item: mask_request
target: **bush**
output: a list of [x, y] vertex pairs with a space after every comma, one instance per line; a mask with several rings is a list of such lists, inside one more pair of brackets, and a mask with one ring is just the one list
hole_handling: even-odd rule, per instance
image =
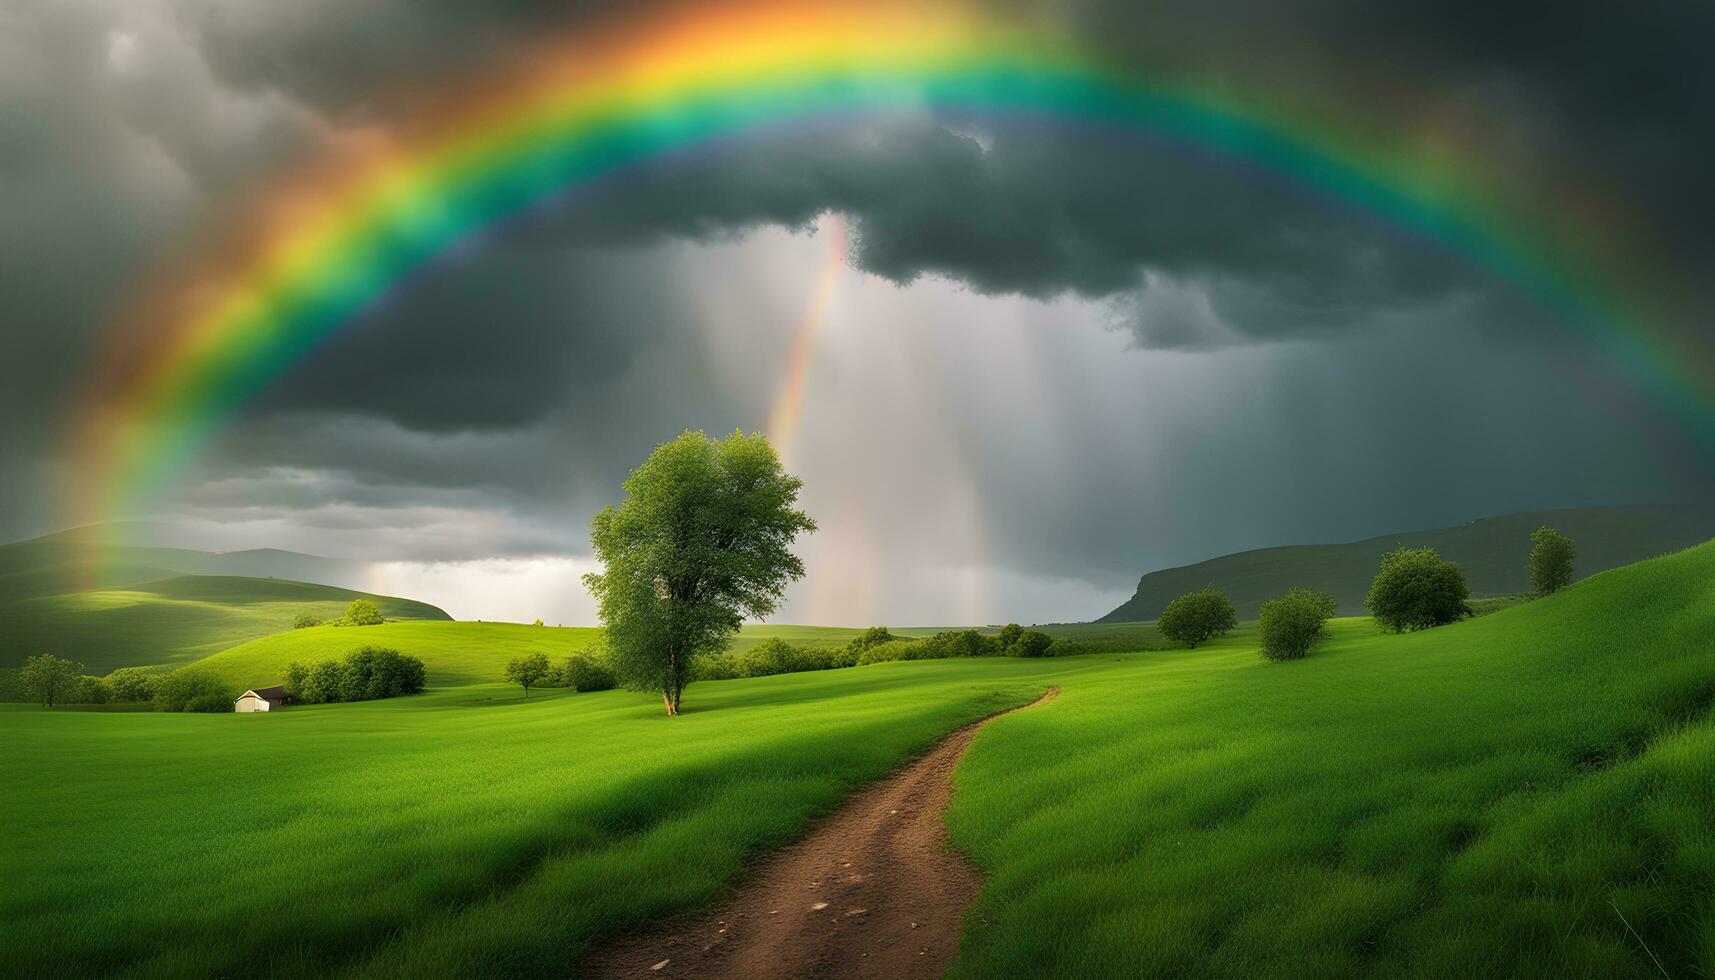
[[1021, 631], [1008, 651], [1008, 655], [1026, 658], [1038, 658], [1052, 655], [1054, 639], [1047, 634], [1033, 629], [1029, 629]]
[[1280, 597], [1265, 601], [1259, 609], [1260, 652], [1263, 658], [1272, 661], [1292, 660], [1306, 656], [1313, 644], [1322, 637], [1326, 621], [1336, 610], [1336, 602], [1329, 593], [1294, 587]]
[[295, 629], [313, 628], [322, 625], [322, 620], [311, 612], [305, 611], [295, 615], [290, 628]]
[[232, 711], [234, 701], [240, 692], [232, 689], [212, 674], [192, 668], [182, 668], [164, 676], [157, 685], [154, 699], [155, 709], [159, 711], [219, 713]]
[[875, 626], [869, 628], [862, 634], [847, 645], [847, 651], [852, 654], [855, 663], [864, 651], [888, 643], [893, 642], [895, 638], [885, 626]]
[[344, 615], [337, 625], [348, 626], [367, 626], [384, 624], [385, 620], [375, 603], [366, 599], [355, 599], [348, 607]]
[[1372, 583], [1365, 605], [1384, 629], [1399, 632], [1429, 628], [1450, 623], [1470, 614], [1467, 586], [1458, 565], [1441, 557], [1432, 547], [1410, 548], [1402, 547], [1383, 555], [1379, 572]]
[[601, 657], [597, 653], [583, 652], [568, 656], [560, 672], [559, 682], [562, 686], [569, 687], [581, 693], [610, 690], [617, 686], [616, 678]]
[[372, 700], [421, 693], [426, 685], [426, 669], [421, 659], [387, 648], [365, 646], [355, 650], [342, 661], [329, 660], [307, 665], [296, 661], [288, 665], [285, 672], [285, 690], [293, 702], [311, 704]]
[[1533, 546], [1529, 554], [1529, 572], [1533, 590], [1538, 596], [1550, 594], [1570, 584], [1572, 580], [1575, 549], [1572, 540], [1554, 529], [1544, 525], [1530, 535]]
[[1158, 617], [1157, 628], [1168, 639], [1194, 649], [1198, 644], [1227, 633], [1237, 624], [1236, 612], [1231, 602], [1224, 594], [1211, 586], [1173, 599]]
[[152, 700], [157, 686], [157, 676], [144, 668], [128, 667], [115, 670], [105, 677], [111, 701], [127, 703], [143, 702]]
[[354, 651], [345, 658], [340, 685], [340, 700], [349, 702], [381, 699], [421, 693], [425, 685], [425, 667], [420, 659], [402, 654], [394, 649], [365, 646]]
[[92, 704], [107, 704], [111, 699], [111, 692], [103, 678], [85, 675], [78, 678], [67, 703]]

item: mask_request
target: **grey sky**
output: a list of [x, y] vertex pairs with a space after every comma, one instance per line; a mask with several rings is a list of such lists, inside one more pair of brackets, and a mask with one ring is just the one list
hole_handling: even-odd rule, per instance
[[[307, 358], [256, 402], [152, 517], [179, 522], [198, 545], [283, 547], [390, 562], [391, 583], [469, 616], [587, 617], [575, 576], [588, 550], [584, 523], [653, 444], [685, 428], [762, 427], [826, 244], [813, 229], [824, 212], [847, 215], [856, 239], [814, 362], [793, 462], [822, 531], [805, 545], [811, 576], [794, 591], [783, 618], [848, 623], [1088, 619], [1125, 597], [1140, 571], [1261, 544], [1349, 538], [1531, 507], [1668, 499], [1710, 490], [1709, 449], [1571, 331], [1466, 261], [1253, 168], [1172, 145], [1037, 123], [919, 114], [791, 130], [652, 165], [444, 261]], [[7, 0], [0, 14], [0, 531], [8, 539], [54, 529], [68, 478], [62, 429], [88, 358], [130, 296], [276, 168], [354, 126], [381, 126], [412, 107], [378, 96], [455, 76], [542, 30], [567, 29], [563, 4]], [[1223, 2], [1210, 18], [1186, 19], [1168, 5], [1074, 3], [1056, 16], [1116, 53], [1257, 79], [1289, 72], [1306, 91], [1369, 80], [1384, 62], [1399, 80], [1401, 127], [1455, 95], [1479, 95], [1518, 123], [1509, 165], [1583, 168], [1638, 191], [1632, 205], [1689, 270], [1715, 256], [1707, 187], [1710, 14], [1684, 5], [1560, 6], [1553, 21], [1520, 24], [1476, 6]]]

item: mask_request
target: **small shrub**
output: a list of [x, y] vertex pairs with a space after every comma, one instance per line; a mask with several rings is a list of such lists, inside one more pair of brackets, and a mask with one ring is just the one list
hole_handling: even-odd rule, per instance
[[311, 612], [305, 611], [297, 614], [294, 618], [291, 624], [291, 628], [295, 630], [316, 627], [322, 625], [323, 620]]
[[232, 689], [212, 674], [192, 668], [182, 668], [164, 676], [157, 685], [154, 699], [155, 709], [159, 711], [219, 713], [232, 711], [234, 701], [240, 692]]
[[1157, 628], [1168, 639], [1193, 649], [1200, 643], [1225, 634], [1237, 625], [1236, 612], [1231, 602], [1224, 594], [1211, 586], [1173, 599], [1158, 617]]
[[1365, 604], [1382, 628], [1395, 633], [1444, 625], [1471, 614], [1468, 589], [1462, 573], [1456, 564], [1443, 558], [1432, 548], [1409, 548], [1401, 547], [1384, 555], [1377, 575], [1372, 583]]
[[1263, 658], [1272, 661], [1282, 661], [1302, 658], [1323, 635], [1326, 621], [1336, 610], [1336, 601], [1326, 592], [1294, 587], [1280, 597], [1265, 601], [1259, 609], [1260, 654]]
[[1542, 526], [1531, 535], [1533, 546], [1529, 554], [1529, 570], [1533, 591], [1539, 596], [1550, 594], [1570, 584], [1573, 576], [1575, 549], [1571, 539], [1548, 526]]

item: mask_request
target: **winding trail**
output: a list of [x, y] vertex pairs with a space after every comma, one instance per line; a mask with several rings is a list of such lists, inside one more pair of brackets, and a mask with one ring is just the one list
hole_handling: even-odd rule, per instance
[[1044, 704], [1060, 692], [1053, 686], [1038, 700], [954, 731], [909, 765], [859, 790], [835, 811], [814, 823], [804, 838], [763, 858], [730, 899], [714, 912], [671, 920], [646, 931], [598, 947], [583, 963], [578, 975], [597, 978], [662, 976], [735, 978], [816, 977], [893, 978], [938, 977], [958, 954], [962, 913], [977, 897], [982, 875], [965, 856], [949, 846], [941, 817], [952, 797], [952, 770], [981, 727], [998, 716]]

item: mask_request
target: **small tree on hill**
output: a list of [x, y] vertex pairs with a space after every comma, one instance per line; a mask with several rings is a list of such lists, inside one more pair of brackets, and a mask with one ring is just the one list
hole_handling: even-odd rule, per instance
[[1336, 610], [1336, 600], [1326, 592], [1294, 587], [1280, 597], [1263, 602], [1259, 610], [1260, 653], [1265, 660], [1279, 661], [1303, 658], [1323, 634], [1326, 621]]
[[508, 680], [522, 685], [526, 699], [530, 688], [548, 677], [553, 668], [545, 654], [539, 652], [512, 659], [507, 665], [506, 674]]
[[1193, 649], [1200, 643], [1228, 632], [1237, 624], [1236, 610], [1228, 598], [1221, 592], [1211, 587], [1182, 595], [1172, 600], [1162, 612], [1157, 620], [1157, 629], [1169, 640], [1182, 643]]
[[385, 622], [383, 616], [375, 603], [366, 599], [355, 599], [348, 607], [342, 619], [342, 625], [361, 626], [379, 625]]
[[1533, 546], [1529, 555], [1529, 570], [1533, 591], [1538, 595], [1548, 595], [1571, 584], [1575, 551], [1572, 539], [1545, 525], [1532, 533], [1531, 538]]
[[1429, 547], [1415, 548], [1400, 547], [1384, 555], [1365, 602], [1378, 624], [1393, 633], [1429, 628], [1450, 623], [1470, 614], [1468, 587], [1458, 566]]
[[796, 504], [802, 481], [784, 471], [778, 456], [763, 436], [736, 431], [725, 439], [711, 439], [702, 432], [689, 431], [655, 449], [624, 483], [626, 498], [619, 506], [604, 508], [592, 521], [592, 545], [605, 570], [583, 578], [598, 605], [605, 628], [611, 668], [625, 686], [660, 692], [668, 716], [677, 715], [683, 691], [693, 677], [697, 660], [721, 651], [746, 616], [760, 619], [777, 610], [787, 584], [804, 576], [804, 565], [789, 549], [798, 533], [814, 530], [815, 524]]
[[322, 620], [313, 613], [305, 611], [297, 614], [294, 618], [291, 625], [292, 629], [297, 629], [312, 628], [322, 624]]
[[19, 674], [19, 683], [25, 693], [50, 708], [70, 697], [78, 684], [83, 668], [81, 664], [44, 653], [27, 659]]

